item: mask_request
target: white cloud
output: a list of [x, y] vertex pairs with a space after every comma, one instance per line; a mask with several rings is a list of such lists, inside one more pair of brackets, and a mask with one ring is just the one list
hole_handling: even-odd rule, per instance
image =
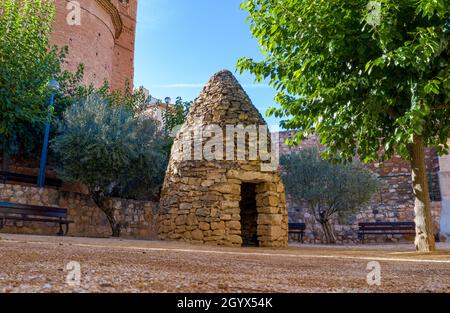
[[204, 84], [180, 83], [176, 83], [174, 84], [169, 84], [157, 85], [154, 87], [159, 88], [199, 88], [203, 87]]
[[[156, 88], [169, 88], [178, 89], [197, 88], [201, 88], [206, 84], [200, 83], [177, 83], [173, 84], [165, 84], [153, 86]], [[270, 88], [270, 86], [266, 84], [242, 84], [243, 89], [244, 88]]]
[[242, 86], [245, 88], [271, 88], [271, 86], [267, 84], [243, 84]]

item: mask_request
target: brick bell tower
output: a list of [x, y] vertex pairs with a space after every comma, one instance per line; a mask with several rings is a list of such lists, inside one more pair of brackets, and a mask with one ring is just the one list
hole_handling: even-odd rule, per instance
[[127, 79], [129, 82], [131, 87], [133, 87], [134, 73], [134, 60], [137, 11], [138, 0], [112, 0], [113, 3], [118, 10], [122, 21], [122, 32], [115, 41], [114, 52], [111, 87], [114, 89], [122, 89]]
[[[100, 87], [106, 79], [113, 89], [123, 89], [127, 80], [133, 88], [134, 70], [134, 59], [136, 24], [137, 8], [137, 0], [79, 0], [75, 1], [63, 0], [55, 0], [56, 8], [56, 16], [52, 35], [49, 42], [60, 47], [68, 46], [69, 50], [64, 68], [73, 72], [81, 62], [85, 67], [84, 83]], [[79, 12], [79, 22], [72, 18], [75, 12]]]

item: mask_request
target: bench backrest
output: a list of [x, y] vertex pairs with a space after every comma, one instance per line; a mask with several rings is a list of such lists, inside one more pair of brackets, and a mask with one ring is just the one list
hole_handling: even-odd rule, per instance
[[407, 230], [416, 228], [415, 227], [415, 222], [377, 222], [373, 223], [359, 223], [359, 227], [362, 229], [378, 230], [397, 229], [407, 229]]
[[292, 230], [305, 230], [306, 228], [306, 224], [304, 223], [289, 223], [289, 229]]
[[[31, 184], [36, 184], [37, 182], [37, 176], [15, 173], [0, 171], [0, 181], [9, 182], [7, 181], [13, 182], [17, 182]], [[58, 188], [62, 186], [62, 181], [58, 179], [52, 178], [48, 178], [46, 177], [45, 181], [45, 185]]]
[[40, 206], [36, 206], [20, 204], [5, 202], [0, 202], [0, 214], [12, 214], [32, 216], [47, 217], [56, 218], [60, 218], [64, 219], [67, 218], [68, 213], [67, 209], [51, 207]]

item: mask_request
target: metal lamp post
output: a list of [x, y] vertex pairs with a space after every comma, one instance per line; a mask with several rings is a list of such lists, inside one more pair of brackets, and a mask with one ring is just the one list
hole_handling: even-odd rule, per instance
[[45, 130], [44, 141], [41, 154], [40, 165], [37, 185], [41, 188], [45, 186], [45, 176], [46, 166], [48, 154], [48, 148], [50, 131], [51, 117], [51, 110], [54, 106], [54, 102], [55, 96], [59, 89], [59, 83], [55, 80], [51, 80], [49, 83], [49, 87], [51, 91], [49, 107], [49, 112], [46, 124], [45, 125]]
[[165, 124], [165, 132], [168, 133], [168, 118], [169, 110], [169, 106], [171, 102], [171, 98], [170, 97], [166, 97], [165, 100], [166, 106], [165, 117], [166, 115]]

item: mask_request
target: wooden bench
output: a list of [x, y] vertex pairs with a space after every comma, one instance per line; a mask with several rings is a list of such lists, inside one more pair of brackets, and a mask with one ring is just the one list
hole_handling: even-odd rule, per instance
[[[66, 236], [69, 230], [69, 226], [73, 221], [68, 220], [68, 211], [67, 209], [51, 207], [37, 206], [20, 204], [5, 202], [0, 202], [0, 229], [3, 228], [8, 220], [24, 221], [39, 222], [43, 222], [59, 224], [59, 229], [58, 236]], [[63, 230], [63, 224], [65, 227], [65, 233]]]
[[366, 235], [415, 235], [416, 231], [414, 222], [376, 222], [374, 223], [359, 223], [359, 227], [358, 236], [360, 240], [364, 243], [364, 239]]
[[[37, 176], [28, 175], [8, 172], [0, 171], [0, 182], [4, 183], [11, 182], [15, 182], [31, 184], [37, 184]], [[46, 178], [45, 181], [45, 185], [48, 186], [59, 188], [62, 186], [62, 181], [58, 179], [52, 178]]]
[[304, 236], [306, 228], [306, 224], [304, 223], [289, 223], [288, 228], [289, 226], [289, 232], [288, 230], [289, 237], [290, 239], [295, 240], [302, 243], [304, 242]]

